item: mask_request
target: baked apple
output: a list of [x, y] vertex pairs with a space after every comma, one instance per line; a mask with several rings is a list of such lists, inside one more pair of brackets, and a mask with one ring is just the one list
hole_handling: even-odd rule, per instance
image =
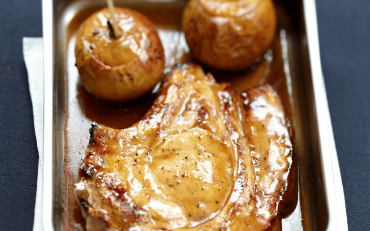
[[271, 0], [190, 0], [187, 5], [183, 13], [182, 20], [182, 28], [191, 53], [194, 58], [212, 68], [222, 70], [238, 70], [246, 68], [258, 60], [266, 51], [270, 45], [274, 37], [276, 28], [276, 14], [274, 6]]
[[165, 64], [163, 48], [155, 27], [151, 21], [142, 14], [130, 9], [115, 7], [115, 15], [120, 32], [120, 36], [116, 37], [111, 29], [109, 24], [110, 16], [109, 9], [105, 8], [93, 14], [81, 25], [77, 34], [75, 50], [76, 60], [76, 65], [79, 71], [81, 79], [89, 91], [98, 97], [108, 101], [119, 102], [123, 102], [135, 99], [150, 91], [157, 83], [161, 78]]

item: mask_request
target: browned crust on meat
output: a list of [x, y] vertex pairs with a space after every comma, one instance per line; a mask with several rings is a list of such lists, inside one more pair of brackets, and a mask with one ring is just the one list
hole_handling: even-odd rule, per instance
[[[159, 95], [151, 108], [141, 120], [130, 128], [121, 130], [113, 129], [94, 123], [90, 131], [91, 136], [85, 159], [80, 169], [80, 181], [75, 184], [75, 194], [87, 219], [86, 230], [99, 230], [110, 229], [125, 230], [133, 226], [142, 230], [165, 229], [197, 230], [281, 230], [281, 213], [284, 209], [282, 205], [290, 199], [292, 192], [289, 186], [292, 181], [293, 158], [287, 124], [280, 100], [271, 87], [263, 86], [247, 90], [248, 102], [239, 108], [233, 89], [227, 84], [217, 84], [211, 75], [205, 75], [198, 65], [181, 65], [166, 76]], [[174, 170], [174, 178], [160, 180], [169, 196], [181, 194], [170, 194], [187, 181], [192, 182], [183, 194], [193, 195], [182, 203], [174, 201], [180, 203], [182, 211], [188, 211], [189, 215], [183, 221], [182, 226], [177, 225], [169, 218], [159, 216], [150, 206], [150, 202], [154, 200], [158, 193], [144, 192], [151, 199], [135, 196], [131, 183], [126, 182], [109, 164], [130, 168], [144, 169], [143, 166], [151, 166], [160, 157], [164, 167], [158, 166], [161, 176], [169, 178], [169, 172]], [[262, 165], [255, 161], [261, 157], [252, 146], [259, 144], [251, 132], [251, 128], [261, 126], [261, 121], [255, 120], [253, 115], [261, 109], [252, 103], [260, 99], [264, 99], [270, 115], [268, 122], [274, 119], [280, 124], [285, 143], [274, 143], [278, 149], [291, 150], [280, 161], [292, 161], [273, 173], [271, 169], [264, 174], [271, 182], [274, 176], [279, 182], [276, 186], [262, 184], [257, 176]], [[178, 176], [176, 172], [181, 166], [171, 168], [170, 163], [177, 164], [184, 160], [199, 166], [201, 160], [211, 160], [217, 158], [211, 163], [220, 167], [214, 168], [213, 182], [219, 185], [219, 190], [212, 191], [208, 183], [204, 184], [210, 194], [202, 199], [216, 198], [212, 204], [194, 202], [193, 197], [201, 196], [204, 191], [197, 191], [197, 180], [191, 181], [191, 172]], [[183, 133], [199, 134], [187, 141], [189, 145], [178, 143], [179, 150], [189, 153], [180, 160], [176, 159], [180, 154], [168, 147], [179, 141], [176, 136], [184, 139]], [[233, 169], [232, 177], [217, 175], [217, 169], [231, 163], [229, 170]], [[196, 159], [199, 147], [207, 144], [210, 151], [198, 154], [204, 159]], [[217, 211], [214, 216], [204, 215], [198, 211]], [[128, 144], [132, 147], [145, 147], [132, 152], [127, 149]], [[219, 147], [219, 153], [212, 151], [212, 146]], [[224, 159], [221, 150], [228, 154], [229, 159]], [[277, 134], [274, 139], [280, 142], [282, 138]], [[257, 151], [264, 148], [262, 140]], [[247, 97], [238, 97], [242, 103]], [[196, 167], [190, 167], [190, 171], [196, 171]], [[209, 206], [207, 210], [202, 210], [203, 206]], [[141, 176], [135, 175], [139, 181]], [[182, 183], [176, 184], [176, 179]], [[182, 221], [178, 216], [176, 221]], [[183, 122], [178, 128], [179, 121]], [[112, 162], [113, 156], [117, 161]], [[263, 136], [264, 140], [270, 136]], [[222, 183], [216, 179], [223, 179]], [[198, 142], [194, 147], [193, 142]], [[158, 171], [154, 167], [153, 172]]]

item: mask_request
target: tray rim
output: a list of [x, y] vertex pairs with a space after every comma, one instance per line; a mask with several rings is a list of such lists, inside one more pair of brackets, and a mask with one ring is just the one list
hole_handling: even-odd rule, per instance
[[324, 179], [323, 179], [325, 188], [326, 200], [328, 204], [328, 211], [329, 215], [328, 220], [327, 230], [348, 230], [344, 193], [336, 148], [334, 138], [332, 126], [325, 85], [322, 69], [320, 56], [318, 30], [317, 21], [316, 4], [315, 0], [303, 0], [304, 15], [307, 39], [310, 65], [314, 94], [316, 112], [315, 112], [318, 124], [320, 153]]
[[44, 146], [43, 148], [44, 158], [42, 174], [43, 179], [41, 215], [42, 217], [42, 226], [43, 230], [54, 230], [52, 218], [53, 210], [53, 205], [52, 201], [53, 193], [53, 176], [53, 168], [52, 170], [53, 162], [53, 146], [54, 148], [53, 139], [53, 91], [54, 69], [53, 30], [53, 0], [43, 0], [42, 3], [43, 39], [44, 45], [44, 60], [43, 64], [44, 76], [44, 125], [43, 130], [44, 134]]
[[[345, 201], [337, 154], [335, 144], [327, 98], [321, 64], [319, 48], [318, 29], [317, 24], [316, 5], [315, 0], [303, 0], [303, 8], [307, 38], [310, 66], [314, 94], [315, 112], [318, 124], [318, 135], [325, 193], [328, 206], [328, 219], [327, 230], [348, 230]], [[53, 43], [54, 39], [53, 28], [53, 0], [42, 0], [42, 7], [43, 27], [44, 59], [43, 66], [44, 74], [44, 144], [43, 148], [44, 152], [43, 170], [42, 201], [42, 209], [41, 213], [43, 230], [54, 230], [52, 216], [53, 218], [53, 154], [54, 149], [53, 134], [54, 130], [53, 123], [54, 118], [53, 111], [54, 96], [53, 95], [54, 85], [54, 56]]]

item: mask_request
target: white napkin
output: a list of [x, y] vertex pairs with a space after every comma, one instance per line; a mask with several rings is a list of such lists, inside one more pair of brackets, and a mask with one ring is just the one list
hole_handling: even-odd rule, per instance
[[42, 170], [43, 162], [43, 109], [44, 105], [43, 98], [44, 87], [43, 64], [43, 38], [31, 38], [23, 37], [23, 53], [26, 66], [28, 73], [28, 78], [31, 98], [33, 109], [34, 124], [37, 144], [38, 149], [39, 153], [39, 163], [38, 170], [37, 187], [34, 220], [33, 230], [36, 231], [42, 230], [42, 199], [43, 177], [43, 168]]

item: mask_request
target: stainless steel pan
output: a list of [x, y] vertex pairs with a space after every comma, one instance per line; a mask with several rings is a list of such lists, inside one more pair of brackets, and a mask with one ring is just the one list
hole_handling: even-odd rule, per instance
[[[295, 128], [295, 139], [297, 159], [298, 193], [299, 199], [295, 210], [292, 215], [283, 220], [283, 230], [347, 230], [347, 221], [343, 190], [341, 178], [332, 130], [320, 60], [315, 1], [311, 0], [292, 1], [282, 0], [275, 2], [284, 20], [279, 20], [280, 28], [279, 34], [283, 53], [285, 71], [289, 87], [289, 103], [291, 107], [291, 120]], [[65, 119], [68, 114], [65, 109], [69, 99], [68, 69], [66, 63], [68, 59], [68, 44], [69, 40], [67, 28], [76, 14], [85, 8], [92, 7], [101, 7], [105, 5], [105, 0], [43, 0], [44, 70], [44, 132], [43, 195], [42, 207], [43, 225], [44, 230], [62, 230], [64, 225], [63, 215], [68, 209], [63, 201], [64, 164], [65, 146]], [[183, 0], [116, 0], [116, 5], [134, 7], [145, 6], [145, 10], [154, 10], [168, 6], [183, 7], [187, 2]], [[77, 230], [82, 228], [76, 225]]]

